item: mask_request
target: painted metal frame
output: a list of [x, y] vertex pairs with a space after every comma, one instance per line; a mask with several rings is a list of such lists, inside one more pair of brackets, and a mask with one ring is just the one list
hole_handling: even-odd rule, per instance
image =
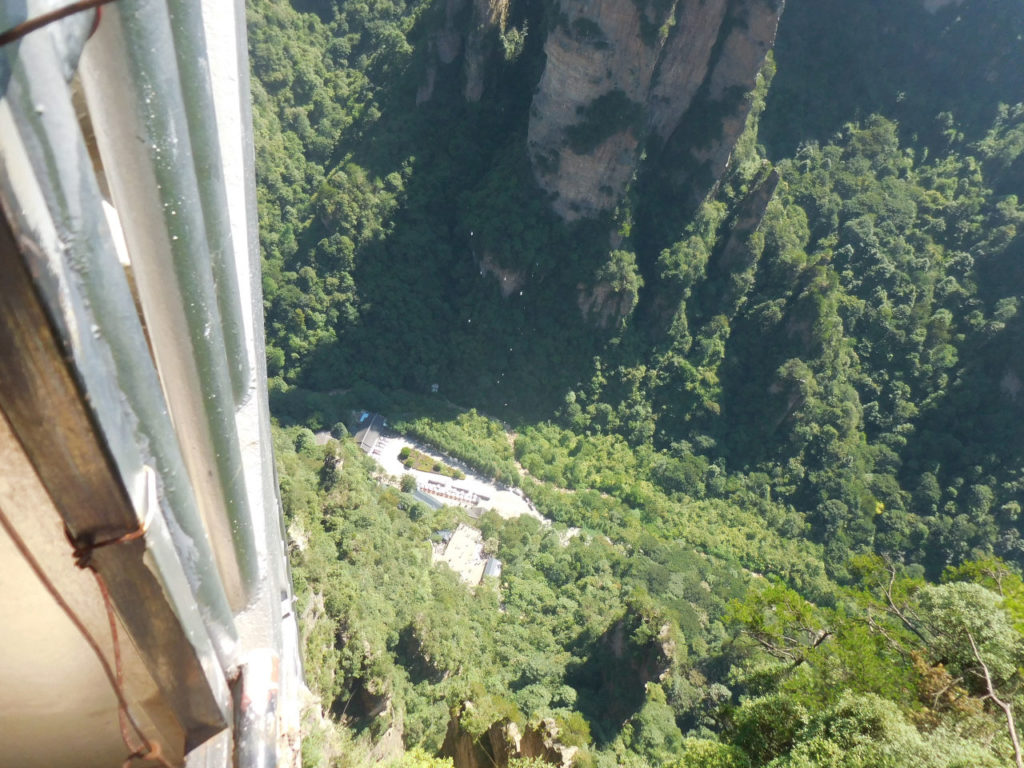
[[[274, 765], [283, 712], [296, 722], [302, 668], [269, 431], [243, 1], [121, 0], [105, 10], [99, 32], [80, 57], [95, 16], [71, 17], [0, 49], [0, 325], [0, 404], [80, 549], [115, 540], [143, 528], [143, 537], [94, 549], [88, 557], [110, 586], [113, 604], [187, 736], [188, 765]], [[81, 77], [103, 167], [95, 169], [72, 102], [70, 80]], [[56, 6], [52, 0], [0, 4], [0, 26], [7, 27]], [[234, 41], [229, 57], [210, 57], [210, 34]], [[114, 245], [123, 228], [136, 294]], [[117, 216], [111, 217], [102, 190], [110, 188]]]

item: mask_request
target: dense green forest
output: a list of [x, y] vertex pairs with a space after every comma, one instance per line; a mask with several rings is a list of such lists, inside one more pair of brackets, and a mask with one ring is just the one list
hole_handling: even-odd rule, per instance
[[[493, 723], [553, 720], [578, 766], [999, 766], [1013, 764], [1024, 658], [1021, 514], [1024, 486], [1024, 109], [1024, 8], [1018, 0], [948, 4], [789, 0], [727, 173], [699, 207], [678, 202], [658, 177], [640, 175], [612, 214], [567, 224], [555, 215], [533, 179], [525, 146], [527, 115], [557, 3], [521, 0], [505, 4], [479, 103], [463, 98], [457, 66], [439, 70], [430, 100], [419, 100], [432, 34], [444, 23], [446, 3], [429, 0], [249, 0], [268, 355], [279, 465], [304, 631], [307, 678], [330, 716], [312, 725], [303, 756], [307, 765], [354, 765], [398, 757], [408, 766], [432, 764], [450, 726], [485, 745]], [[373, 465], [346, 439], [318, 447], [311, 432], [344, 421], [350, 408], [381, 410], [401, 430], [524, 492], [554, 525], [487, 515], [479, 523], [488, 548], [506, 563], [501, 581], [469, 591], [448, 570], [430, 567], [429, 540], [461, 519], [459, 509], [432, 510], [373, 479]], [[500, 269], [516, 275], [512, 291], [492, 274]]]

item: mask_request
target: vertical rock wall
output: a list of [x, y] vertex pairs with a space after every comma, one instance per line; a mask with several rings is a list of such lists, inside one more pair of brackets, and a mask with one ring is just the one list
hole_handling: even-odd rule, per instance
[[472, 21], [466, 40], [464, 66], [465, 83], [463, 93], [467, 101], [476, 102], [483, 96], [485, 68], [494, 47], [495, 30], [504, 31], [508, 10], [509, 0], [472, 0]]
[[[704, 170], [698, 175], [716, 180], [725, 168], [732, 148], [741, 131], [750, 106], [743, 96], [753, 88], [755, 77], [771, 47], [782, 10], [782, 0], [556, 0], [555, 18], [545, 43], [546, 65], [531, 106], [528, 136], [529, 151], [535, 177], [542, 188], [552, 194], [554, 210], [567, 220], [600, 215], [616, 206], [637, 169], [641, 152], [649, 142], [656, 148], [690, 139], [688, 164]], [[698, 182], [692, 170], [682, 173], [681, 181]], [[704, 179], [700, 197], [711, 187]]]
[[667, 155], [673, 162], [662, 165], [663, 173], [671, 177], [673, 187], [686, 195], [686, 204], [697, 205], [724, 174], [736, 142], [743, 130], [752, 105], [747, 96], [754, 86], [756, 76], [773, 44], [783, 5], [782, 0], [733, 0], [720, 32], [705, 81], [689, 108], [670, 133], [659, 132], [666, 140]]
[[554, 209], [566, 220], [589, 216], [614, 207], [635, 170], [640, 144], [645, 135], [650, 88], [664, 45], [660, 31], [675, 12], [675, 0], [659, 11], [653, 7], [664, 3], [638, 3], [631, 0], [557, 0], [557, 16], [545, 43], [546, 65], [532, 103], [528, 131], [528, 147], [535, 176], [541, 187], [555, 196]]
[[437, 75], [437, 65], [451, 65], [461, 54], [463, 58], [463, 74], [465, 79], [463, 94], [467, 101], [476, 102], [483, 96], [485, 68], [495, 49], [496, 32], [504, 31], [510, 0], [444, 0], [444, 23], [433, 34], [429, 43], [433, 54], [417, 94], [417, 104], [431, 100]]

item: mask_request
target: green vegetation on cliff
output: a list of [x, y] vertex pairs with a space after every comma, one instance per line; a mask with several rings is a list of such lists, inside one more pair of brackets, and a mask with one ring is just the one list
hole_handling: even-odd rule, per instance
[[[341, 728], [327, 740], [311, 739], [306, 763], [354, 765], [406, 753], [403, 764], [429, 764], [448, 735], [462, 733], [494, 760], [492, 725], [553, 720], [580, 766], [995, 766], [1012, 764], [1024, 662], [1021, 509], [1024, 492], [1024, 185], [1024, 110], [1018, 81], [1024, 9], [1002, 0], [988, 16], [967, 3], [788, 2], [775, 59], [766, 66], [726, 176], [696, 211], [672, 194], [668, 173], [639, 178], [611, 217], [565, 224], [533, 181], [525, 145], [530, 93], [543, 63], [543, 38], [559, 4], [516, 0], [504, 7], [518, 55], [504, 58], [495, 28], [481, 101], [465, 101], [461, 58], [440, 56], [451, 26], [467, 22], [469, 3], [254, 0], [249, 4], [268, 344], [278, 451], [310, 684]], [[331, 426], [351, 405], [385, 411], [396, 427], [523, 491], [555, 525], [485, 516], [479, 523], [488, 549], [505, 563], [501, 582], [468, 590], [451, 572], [430, 565], [429, 541], [461, 519], [458, 510], [433, 511], [371, 478], [372, 465], [347, 441], [318, 448], [309, 430]], [[613, 94], [579, 114], [578, 151], [637, 115]], [[708, 115], [702, 130], [719, 131], [722, 115]]]

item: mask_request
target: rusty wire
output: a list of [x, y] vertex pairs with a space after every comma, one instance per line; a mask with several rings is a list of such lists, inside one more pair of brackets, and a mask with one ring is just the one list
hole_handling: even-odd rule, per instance
[[26, 20], [0, 33], [0, 46], [6, 45], [17, 40], [34, 31], [68, 16], [87, 10], [93, 9], [114, 1], [115, 0], [78, 0], [65, 6]]
[[[123, 764], [126, 768], [135, 759], [157, 760], [165, 768], [174, 768], [163, 757], [159, 744], [149, 741], [131, 713], [123, 690], [123, 670], [114, 612], [106, 585], [100, 573], [91, 567], [103, 598], [112, 633], [116, 672], [111, 667], [98, 643], [81, 619], [60, 593], [11, 522], [2, 508], [0, 508], [0, 524], [12, 541], [22, 557], [40, 582], [88, 644], [101, 666], [119, 705], [119, 722], [122, 738], [131, 753]], [[143, 746], [139, 748], [132, 742], [128, 729], [129, 724]]]

